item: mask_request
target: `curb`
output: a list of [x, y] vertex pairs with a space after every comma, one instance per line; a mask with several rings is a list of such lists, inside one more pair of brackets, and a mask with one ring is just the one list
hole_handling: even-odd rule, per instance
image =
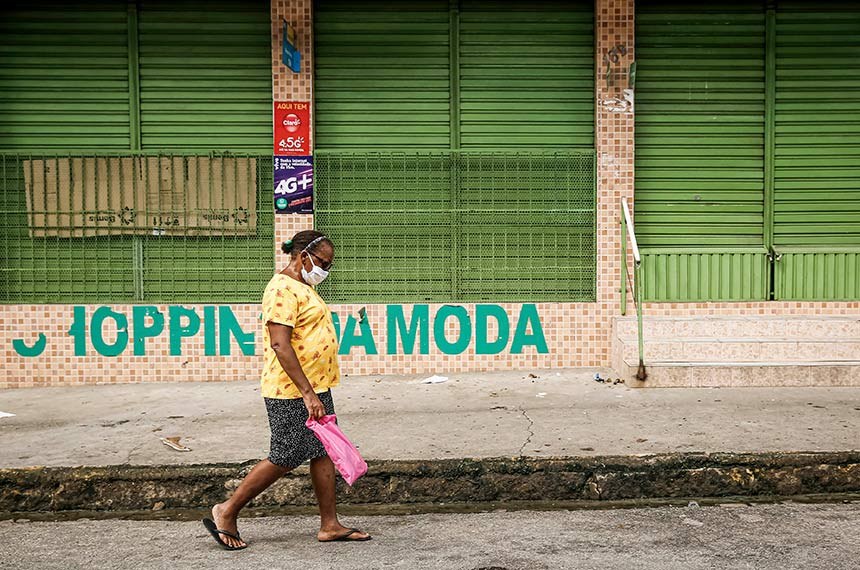
[[[424, 461], [394, 460], [370, 462], [368, 474], [351, 489], [338, 479], [338, 503], [368, 505], [381, 504], [486, 503], [566, 501], [594, 502], [647, 499], [791, 496], [860, 492], [860, 451], [838, 452], [720, 453], [689, 453], [637, 456], [534, 458], [453, 459]], [[204, 464], [177, 466], [37, 467], [21, 469], [0, 469], [0, 512], [141, 511], [206, 508], [225, 499], [255, 462], [234, 464]], [[285, 477], [253, 502], [254, 507], [312, 506], [316, 504], [306, 466]]]

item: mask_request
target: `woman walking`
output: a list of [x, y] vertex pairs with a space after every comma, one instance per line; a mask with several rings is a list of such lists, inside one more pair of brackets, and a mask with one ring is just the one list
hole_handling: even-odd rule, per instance
[[334, 259], [334, 244], [319, 231], [301, 231], [281, 247], [290, 257], [289, 264], [268, 283], [263, 296], [263, 316], [264, 362], [261, 384], [271, 431], [270, 455], [255, 466], [229, 500], [212, 507], [212, 519], [204, 519], [203, 523], [220, 546], [231, 551], [247, 547], [237, 528], [237, 515], [246, 504], [291, 470], [309, 460], [311, 477], [319, 508], [321, 523], [317, 536], [319, 541], [365, 541], [371, 538], [367, 533], [340, 525], [336, 511], [334, 466], [320, 442], [304, 424], [309, 417], [318, 419], [335, 411], [330, 389], [339, 384], [338, 347], [334, 326], [327, 306], [313, 288], [327, 277]]

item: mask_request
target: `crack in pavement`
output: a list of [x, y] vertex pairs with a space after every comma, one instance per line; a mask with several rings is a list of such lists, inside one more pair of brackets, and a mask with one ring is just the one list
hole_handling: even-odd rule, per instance
[[131, 458], [133, 454], [140, 450], [140, 448], [144, 446], [146, 442], [142, 442], [137, 445], [133, 447], [128, 451], [127, 456], [125, 462], [125, 464], [130, 465], [131, 463]]
[[522, 445], [519, 451], [519, 456], [523, 456], [524, 451], [526, 447], [531, 441], [535, 434], [533, 430], [534, 422], [523, 408], [518, 408], [522, 415], [526, 418], [529, 423], [527, 428], [528, 432], [528, 436]]

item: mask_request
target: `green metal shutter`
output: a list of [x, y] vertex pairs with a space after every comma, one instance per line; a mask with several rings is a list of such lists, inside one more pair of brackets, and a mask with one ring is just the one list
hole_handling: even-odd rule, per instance
[[423, 0], [406, 3], [378, 1], [361, 2], [324, 0], [316, 2], [314, 15], [315, 115], [315, 148], [320, 150], [351, 149], [366, 151], [405, 148], [448, 149], [450, 136], [449, 19], [447, 0]]
[[92, 148], [129, 149], [129, 121], [127, 19], [125, 2], [58, 3], [33, 3], [28, 6], [18, 3], [0, 8], [0, 149], [37, 151]]
[[[764, 237], [765, 14], [759, 2], [724, 2], [705, 7], [691, 2], [637, 1], [636, 26], [636, 52], [637, 66], [635, 116], [636, 141], [635, 176], [636, 228], [645, 259], [651, 270], [644, 286], [647, 300], [754, 300], [767, 298], [768, 286]], [[676, 287], [680, 268], [698, 280]]]
[[[323, 0], [314, 3], [314, 95], [316, 191], [315, 225], [333, 238], [338, 247], [338, 270], [322, 287], [329, 299], [376, 302], [443, 300], [451, 288], [452, 274], [450, 246], [453, 227], [448, 211], [452, 198], [450, 158], [431, 152], [418, 159], [390, 151], [405, 149], [430, 151], [450, 148], [449, 2], [445, 0], [423, 0], [409, 3], [378, 1], [360, 2]], [[375, 270], [395, 275], [394, 283], [380, 279]]]
[[594, 148], [594, 47], [592, 2], [535, 1], [526, 3], [513, 3], [500, 0], [463, 0], [460, 9], [459, 47], [460, 117], [460, 148]]
[[532, 154], [538, 150], [592, 149], [594, 144], [594, 44], [592, 3], [539, 0], [525, 3], [496, 0], [462, 0], [459, 13], [459, 147], [465, 150], [504, 149], [511, 155], [463, 154], [459, 180], [457, 234], [459, 276], [457, 282], [460, 299], [471, 301], [506, 300], [544, 300], [588, 301], [594, 298], [594, 186], [588, 172], [593, 166], [592, 155]]
[[[128, 78], [127, 8], [124, 2], [65, 2], [6, 5], [0, 9], [0, 150], [34, 153], [91, 149], [127, 150], [130, 145]], [[31, 238], [29, 232], [24, 177], [25, 156], [6, 155], [0, 166], [0, 209], [3, 249], [0, 253], [0, 302], [98, 302], [108, 296], [116, 300], [133, 299], [131, 238]]]
[[810, 1], [780, 1], [776, 14], [776, 99], [774, 221], [774, 245], [783, 257], [776, 265], [776, 294], [779, 299], [814, 300], [847, 300], [860, 298], [860, 7], [857, 3]]
[[[514, 2], [467, 2], [361, 3], [320, 1], [315, 4], [315, 106], [316, 224], [338, 243], [338, 271], [322, 286], [329, 298], [341, 301], [593, 300], [595, 279], [593, 113], [593, 12], [590, 3], [538, 1], [525, 6]], [[385, 279], [367, 270], [385, 266]]]
[[[139, 5], [141, 132], [143, 149], [246, 152], [271, 156], [272, 134], [271, 38], [270, 5], [264, 1], [245, 2], [226, 0], [215, 2], [192, 0], [172, 1], [142, 0]], [[271, 235], [273, 231], [271, 158], [256, 159], [257, 229], [255, 236], [165, 237], [146, 237], [143, 244], [144, 290], [148, 298], [170, 301], [188, 300], [189, 294], [205, 301], [248, 301], [248, 275], [264, 283], [272, 271]], [[206, 208], [208, 188], [199, 190], [200, 202], [192, 207]]]
[[196, 1], [142, 0], [139, 5], [141, 132], [143, 149], [219, 150], [269, 152], [272, 143], [271, 30], [269, 2], [258, 0], [251, 2], [228, 1]]

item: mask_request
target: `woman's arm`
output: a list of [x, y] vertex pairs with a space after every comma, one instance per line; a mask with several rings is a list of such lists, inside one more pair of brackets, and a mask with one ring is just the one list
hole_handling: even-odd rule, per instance
[[312, 387], [304, 372], [291, 344], [292, 327], [276, 323], [271, 322], [267, 323], [272, 348], [280, 364], [301, 393], [310, 418], [321, 419], [325, 414], [325, 409]]

